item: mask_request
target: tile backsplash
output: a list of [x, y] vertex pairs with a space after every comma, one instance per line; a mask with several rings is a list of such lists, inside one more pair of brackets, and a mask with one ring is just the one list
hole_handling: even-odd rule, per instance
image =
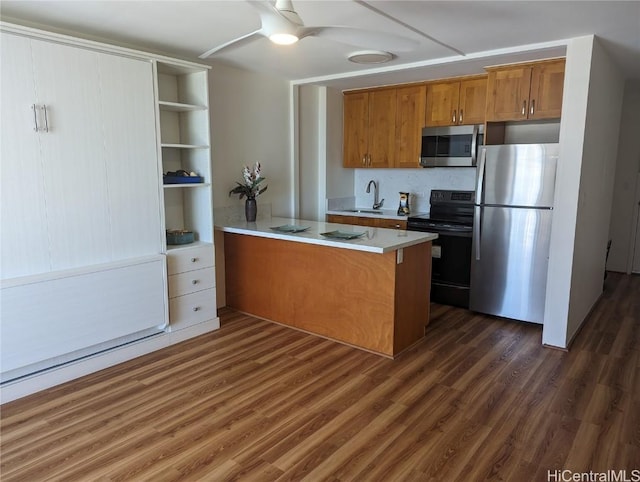
[[366, 194], [366, 186], [371, 179], [379, 184], [379, 199], [385, 199], [383, 207], [387, 209], [397, 209], [399, 202], [399, 192], [410, 192], [410, 206], [412, 214], [429, 212], [429, 197], [432, 189], [474, 190], [475, 186], [476, 168], [432, 168], [428, 169], [356, 169], [354, 179], [354, 190], [356, 207], [369, 207], [373, 202], [373, 192]]

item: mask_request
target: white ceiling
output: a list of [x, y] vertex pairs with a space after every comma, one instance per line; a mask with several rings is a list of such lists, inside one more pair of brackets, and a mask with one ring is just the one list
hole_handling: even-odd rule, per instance
[[[603, 44], [628, 77], [640, 79], [640, 1], [440, 1], [366, 0], [367, 4], [414, 28], [408, 28], [366, 7], [360, 0], [294, 0], [294, 6], [306, 25], [343, 25], [401, 35], [419, 41], [419, 48], [410, 52], [393, 52], [397, 57], [382, 67], [381, 71], [398, 71], [383, 76], [385, 83], [481, 72], [481, 66], [563, 54], [565, 39], [594, 34], [601, 38]], [[45, 1], [1, 0], [1, 12], [3, 20], [81, 36], [200, 61], [197, 56], [208, 50], [260, 27], [260, 19], [255, 8], [243, 0], [171, 1]], [[373, 85], [378, 81], [351, 77], [371, 71], [371, 67], [351, 63], [346, 58], [349, 53], [363, 49], [309, 36], [293, 46], [277, 46], [263, 38], [248, 44], [220, 52], [206, 62], [220, 61], [239, 67], [263, 72], [291, 80], [312, 79], [343, 87]], [[465, 54], [460, 54], [428, 38], [430, 37]], [[407, 69], [407, 63], [423, 69]], [[331, 81], [334, 77], [348, 80]]]

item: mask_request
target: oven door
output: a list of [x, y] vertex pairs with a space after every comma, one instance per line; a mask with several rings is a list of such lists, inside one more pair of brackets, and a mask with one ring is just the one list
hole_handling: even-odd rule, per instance
[[411, 230], [424, 231], [436, 233], [440, 236], [432, 242], [432, 264], [431, 301], [444, 304], [466, 308], [469, 308], [469, 296], [472, 244], [472, 228], [468, 226], [461, 226], [449, 225], [445, 227], [432, 222], [425, 223], [418, 229], [416, 225], [408, 228]]

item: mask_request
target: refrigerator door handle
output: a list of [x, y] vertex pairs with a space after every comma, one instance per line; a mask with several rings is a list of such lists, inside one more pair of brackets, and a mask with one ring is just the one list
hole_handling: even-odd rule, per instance
[[474, 208], [474, 212], [473, 235], [472, 244], [475, 248], [475, 260], [478, 261], [480, 260], [480, 229], [481, 219], [482, 207], [476, 205]]
[[480, 160], [478, 168], [477, 180], [475, 198], [477, 204], [474, 208], [473, 236], [472, 245], [475, 246], [475, 257], [476, 261], [480, 261], [480, 228], [482, 209], [478, 204], [483, 204], [483, 189], [485, 169], [486, 159], [486, 148], [482, 148], [480, 156]]
[[483, 202], [482, 194], [484, 181], [485, 168], [486, 160], [486, 148], [482, 148], [480, 156], [480, 160], [477, 173], [475, 200], [476, 204], [482, 204]]

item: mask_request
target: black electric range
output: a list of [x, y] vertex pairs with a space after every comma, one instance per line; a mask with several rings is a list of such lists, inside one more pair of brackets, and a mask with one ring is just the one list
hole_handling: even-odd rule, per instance
[[430, 213], [426, 215], [409, 216], [407, 230], [438, 233], [439, 237], [432, 242], [432, 274], [431, 301], [467, 308], [469, 304], [469, 297], [473, 219], [475, 196], [475, 191], [439, 190], [432, 190], [430, 196]]

